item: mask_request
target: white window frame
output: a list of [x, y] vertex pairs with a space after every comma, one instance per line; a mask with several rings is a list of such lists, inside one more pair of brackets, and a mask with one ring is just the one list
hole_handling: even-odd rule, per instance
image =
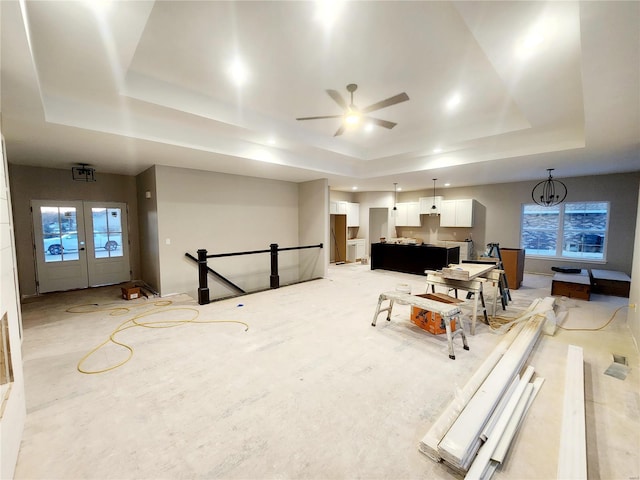
[[[558, 205], [559, 211], [559, 217], [556, 235], [556, 255], [548, 255], [531, 253], [529, 249], [526, 253], [528, 257], [542, 259], [548, 259], [602, 264], [607, 262], [607, 255], [609, 240], [609, 225], [611, 213], [610, 202], [608, 201], [592, 200], [594, 201], [570, 202], [565, 202]], [[607, 205], [607, 209], [606, 224], [604, 232], [604, 243], [603, 247], [602, 258], [592, 258], [577, 256], [563, 255], [564, 233], [565, 227], [564, 222], [566, 204], [587, 204], [589, 203], [603, 203]], [[532, 203], [527, 204], [522, 204], [521, 211], [520, 238], [521, 248], [526, 248], [523, 241], [524, 213], [526, 206], [536, 205]]]

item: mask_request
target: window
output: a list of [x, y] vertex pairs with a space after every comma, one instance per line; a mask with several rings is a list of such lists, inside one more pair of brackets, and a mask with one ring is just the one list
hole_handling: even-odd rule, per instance
[[536, 256], [546, 256], [585, 260], [606, 260], [606, 242], [608, 231], [609, 202], [568, 202], [552, 207], [545, 207], [534, 204], [523, 204], [521, 230], [521, 245], [526, 251], [527, 255]]

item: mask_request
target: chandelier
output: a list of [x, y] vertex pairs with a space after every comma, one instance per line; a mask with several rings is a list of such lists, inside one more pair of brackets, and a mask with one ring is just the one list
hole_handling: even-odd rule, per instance
[[551, 173], [555, 169], [546, 169], [549, 173], [548, 179], [540, 182], [532, 189], [532, 199], [537, 205], [548, 207], [557, 205], [563, 202], [567, 195], [567, 189], [565, 184], [558, 180], [554, 180]]

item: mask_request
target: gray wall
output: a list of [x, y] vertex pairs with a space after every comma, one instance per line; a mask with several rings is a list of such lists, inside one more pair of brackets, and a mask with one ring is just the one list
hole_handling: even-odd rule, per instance
[[141, 246], [140, 251], [140, 259], [141, 279], [156, 292], [160, 291], [160, 269], [157, 198], [155, 165], [140, 174], [136, 178], [140, 242]]
[[320, 180], [305, 182], [298, 185], [299, 208], [298, 217], [298, 241], [301, 246], [323, 243], [323, 249], [307, 249], [299, 251], [299, 280], [306, 280], [326, 276], [329, 262], [329, 217], [328, 213], [329, 203], [329, 191], [327, 178]]
[[636, 306], [628, 310], [627, 318], [627, 322], [630, 328], [636, 344], [637, 351], [640, 340], [640, 196], [639, 194], [638, 209], [636, 220], [635, 239], [632, 272], [632, 279], [630, 293], [629, 303]]
[[71, 170], [32, 167], [9, 164], [9, 178], [13, 194], [12, 203], [15, 228], [19, 282], [21, 295], [25, 296], [36, 294], [36, 276], [32, 234], [32, 220], [29, 203], [34, 199], [45, 200], [105, 201], [126, 203], [129, 208], [128, 220], [129, 224], [130, 258], [133, 279], [140, 279], [139, 244], [136, 187], [135, 177], [130, 176], [96, 173], [97, 182], [82, 182], [72, 180]]
[[[156, 179], [160, 272], [160, 292], [163, 296], [185, 292], [197, 299], [198, 276], [196, 264], [184, 256], [187, 251], [195, 256], [198, 249], [205, 249], [211, 254], [268, 249], [272, 242], [282, 247], [299, 246], [299, 187], [296, 183], [170, 167], [156, 166]], [[209, 266], [248, 292], [269, 287], [270, 258], [267, 253], [246, 256], [210, 259]], [[299, 280], [298, 251], [280, 253], [279, 268], [281, 286]], [[210, 295], [212, 299], [228, 296], [235, 292], [209, 276]], [[325, 209], [326, 202], [318, 208]]]
[[[441, 195], [446, 199], [474, 198], [478, 201], [474, 228], [439, 228], [439, 217], [421, 216], [422, 227], [394, 227], [394, 214], [390, 214], [390, 237], [397, 236], [422, 238], [425, 243], [433, 243], [439, 240], [459, 240], [472, 239], [477, 253], [484, 253], [487, 243], [495, 242], [504, 248], [518, 248], [520, 244], [520, 225], [522, 204], [531, 203], [531, 191], [537, 182], [533, 181], [458, 188], [436, 188], [436, 195]], [[525, 271], [551, 274], [551, 266], [557, 265], [618, 270], [630, 274], [631, 270], [638, 202], [638, 184], [640, 180], [640, 171], [631, 173], [582, 177], [562, 178], [568, 189], [567, 201], [610, 201], [609, 235], [606, 264], [598, 263], [576, 262], [565, 260], [547, 260], [526, 258]], [[374, 207], [393, 207], [393, 192], [363, 192], [354, 194], [352, 201], [360, 203], [360, 228], [358, 236], [370, 241], [368, 233], [368, 209]], [[424, 190], [398, 193], [398, 202], [417, 201], [419, 197], [433, 197], [433, 188]], [[331, 200], [335, 197], [337, 192], [331, 192]]]

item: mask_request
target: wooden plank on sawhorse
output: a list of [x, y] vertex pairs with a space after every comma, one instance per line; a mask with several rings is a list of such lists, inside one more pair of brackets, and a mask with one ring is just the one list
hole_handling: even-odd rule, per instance
[[[395, 291], [385, 292], [380, 294], [376, 310], [371, 325], [375, 327], [379, 314], [383, 312], [387, 312], [387, 316], [386, 320], [390, 322], [390, 319], [394, 303], [413, 306], [439, 314], [442, 318], [445, 325], [450, 359], [455, 359], [453, 344], [453, 336], [461, 335], [464, 349], [469, 351], [469, 348], [464, 331], [464, 326], [460, 308], [454, 304], [449, 304]], [[456, 320], [459, 324], [460, 328], [452, 332], [451, 327], [451, 321]], [[389, 301], [388, 307], [382, 308], [382, 305], [385, 300]]]

